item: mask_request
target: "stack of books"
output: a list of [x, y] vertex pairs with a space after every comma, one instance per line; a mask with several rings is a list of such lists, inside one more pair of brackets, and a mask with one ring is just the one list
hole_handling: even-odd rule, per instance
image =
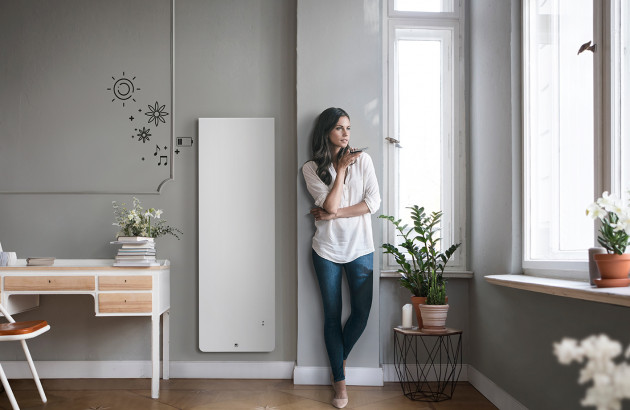
[[159, 264], [156, 260], [156, 252], [154, 238], [146, 237], [118, 237], [116, 241], [111, 243], [122, 245], [117, 254], [113, 266], [118, 267], [142, 267], [159, 266]]
[[54, 257], [32, 257], [26, 259], [27, 263], [27, 266], [53, 266], [55, 259]]

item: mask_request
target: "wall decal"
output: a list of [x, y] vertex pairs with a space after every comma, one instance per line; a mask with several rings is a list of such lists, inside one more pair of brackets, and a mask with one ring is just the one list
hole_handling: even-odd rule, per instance
[[143, 127], [142, 130], [134, 129], [137, 131], [139, 131], [137, 135], [139, 137], [138, 140], [139, 141], [143, 141], [141, 142], [145, 143], [150, 140], [149, 136], [153, 135], [149, 133], [150, 129], [145, 129], [147, 128]]
[[[110, 1], [104, 8], [102, 0], [57, 1], [36, 0], [12, 2], [6, 6], [0, 0], [0, 22], [20, 22], [28, 15], [28, 27], [37, 27], [36, 31], [23, 29], [19, 24], [0, 24], [0, 89], [0, 143], [0, 168], [10, 171], [10, 178], [0, 178], [0, 198], [4, 194], [160, 194], [167, 183], [173, 180], [175, 139], [173, 133], [176, 111], [169, 107], [174, 106], [175, 0], [152, 0]], [[50, 56], [66, 57], [61, 67], [41, 69], [50, 66]], [[168, 165], [156, 168], [160, 153], [168, 156]], [[63, 108], [50, 111], [50, 105], [60, 101]], [[157, 113], [153, 116], [147, 115], [150, 106], [154, 107], [157, 102]], [[152, 156], [156, 143], [162, 148], [159, 155]], [[26, 95], [29, 102], [20, 104], [14, 101], [23, 101]], [[55, 121], [49, 121], [50, 117], [41, 113], [54, 115]], [[89, 157], [89, 167], [84, 161]]]
[[148, 105], [149, 111], [144, 114], [149, 116], [148, 123], [154, 122], [155, 126], [159, 125], [158, 121], [165, 123], [164, 117], [170, 114], [164, 111], [165, 105], [159, 106], [158, 102], [156, 101], [154, 106]]
[[114, 85], [106, 90], [113, 91], [115, 98], [112, 99], [112, 103], [118, 99], [122, 102], [123, 107], [125, 107], [125, 102], [130, 99], [135, 102], [137, 101], [133, 97], [134, 92], [142, 90], [139, 87], [135, 86], [133, 82], [136, 78], [135, 76], [131, 79], [125, 78], [125, 72], [123, 71], [122, 77], [117, 79], [112, 76], [112, 78], [114, 81]]
[[178, 137], [176, 140], [177, 146], [188, 147], [192, 146], [193, 142], [193, 139], [190, 137]]
[[[114, 85], [107, 89], [113, 92], [115, 97], [112, 101], [121, 100], [125, 108], [125, 102], [129, 103], [138, 101], [133, 97], [135, 91], [141, 90], [134, 83], [136, 77], [129, 78], [125, 77], [125, 73], [123, 70], [123, 76], [117, 79], [113, 76]], [[166, 123], [165, 117], [169, 115], [166, 109], [166, 104], [160, 104], [157, 100], [153, 105], [147, 104], [148, 109], [145, 115], [149, 117], [148, 122], [149, 124], [153, 123], [155, 127]], [[141, 129], [134, 127], [134, 132], [131, 136], [132, 139], [138, 138], [143, 144], [150, 140], [154, 135], [156, 139], [160, 139], [161, 133], [157, 135], [152, 134], [150, 129], [143, 126]], [[168, 155], [159, 155], [159, 159], [158, 166], [168, 164]], [[153, 156], [158, 157], [158, 153], [162, 150], [158, 144], [156, 144]], [[131, 115], [127, 119], [133, 123], [137, 118]], [[165, 145], [163, 149], [166, 153], [169, 147]], [[142, 108], [138, 108], [139, 113], [143, 112]], [[145, 157], [141, 157], [141, 161], [145, 161]]]

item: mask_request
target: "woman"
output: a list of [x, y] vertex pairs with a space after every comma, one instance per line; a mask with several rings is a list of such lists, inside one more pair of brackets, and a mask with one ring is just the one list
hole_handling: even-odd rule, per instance
[[[345, 380], [345, 362], [352, 348], [363, 332], [367, 323], [372, 302], [373, 282], [373, 255], [374, 249], [370, 215], [378, 210], [381, 199], [372, 161], [366, 153], [352, 151], [349, 146], [350, 132], [350, 117], [343, 109], [331, 107], [325, 110], [319, 116], [313, 132], [312, 159], [303, 166], [302, 170], [308, 189], [314, 200], [316, 206], [310, 211], [315, 220], [316, 231], [312, 243], [312, 257], [322, 297], [324, 310], [324, 337], [334, 380], [335, 395], [332, 404], [339, 409], [345, 407], [348, 402]], [[341, 323], [342, 300], [342, 267], [345, 271], [351, 295], [351, 314], [342, 329]]]

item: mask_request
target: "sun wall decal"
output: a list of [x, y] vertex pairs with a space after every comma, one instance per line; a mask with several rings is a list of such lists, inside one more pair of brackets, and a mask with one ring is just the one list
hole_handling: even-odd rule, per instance
[[112, 77], [114, 81], [113, 87], [107, 88], [107, 90], [113, 91], [114, 97], [111, 102], [118, 100], [122, 102], [123, 107], [125, 106], [125, 102], [130, 99], [135, 102], [137, 101], [133, 98], [134, 92], [142, 90], [134, 84], [135, 76], [130, 79], [125, 76], [125, 72], [123, 72], [122, 77], [118, 78]]

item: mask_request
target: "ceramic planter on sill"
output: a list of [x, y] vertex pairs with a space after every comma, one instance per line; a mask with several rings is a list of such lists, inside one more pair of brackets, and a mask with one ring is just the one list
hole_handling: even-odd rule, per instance
[[420, 309], [420, 305], [426, 303], [426, 297], [412, 296], [411, 297], [411, 302], [413, 306], [414, 312], [415, 312], [418, 325], [418, 329], [422, 329], [423, 325], [423, 322]]
[[630, 285], [630, 279], [628, 276], [630, 272], [630, 254], [624, 254], [620, 255], [616, 254], [595, 254], [594, 257], [596, 263], [601, 277], [601, 279], [595, 279], [594, 281], [597, 287], [624, 287]]

